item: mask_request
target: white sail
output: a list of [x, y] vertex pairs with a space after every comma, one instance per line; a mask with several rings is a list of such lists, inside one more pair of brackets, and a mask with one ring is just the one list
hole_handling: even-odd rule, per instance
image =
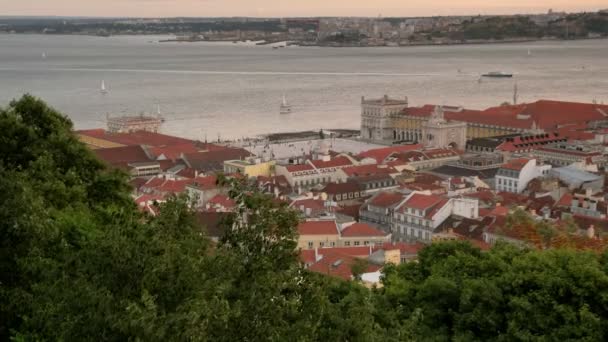
[[101, 82], [101, 89], [100, 89], [102, 93], [105, 93], [103, 94], [107, 93], [107, 89], [105, 83], [105, 82], [103, 79]]
[[45, 59], [46, 59], [47, 55], [46, 52], [43, 52], [42, 54], [42, 58]]
[[528, 50], [528, 56], [531, 56], [532, 54], [531, 50], [529, 48]]
[[287, 114], [291, 113], [292, 109], [291, 105], [288, 102], [285, 95], [283, 95], [282, 100], [282, 102], [280, 108], [280, 113], [283, 114]]

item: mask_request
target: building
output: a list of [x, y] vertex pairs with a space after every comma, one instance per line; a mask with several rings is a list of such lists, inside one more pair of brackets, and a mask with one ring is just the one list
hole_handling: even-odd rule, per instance
[[600, 167], [604, 167], [606, 164], [606, 158], [603, 153], [603, 146], [578, 143], [566, 143], [562, 143], [544, 146], [533, 151], [532, 153], [536, 158], [554, 166], [567, 166], [575, 163], [590, 164], [594, 164]]
[[361, 100], [361, 138], [365, 140], [384, 142], [390, 142], [398, 139], [393, 128], [393, 118], [399, 115], [408, 107], [408, 100], [406, 96], [404, 100], [392, 99], [386, 95], [380, 99], [366, 100], [363, 96]]
[[391, 230], [395, 241], [424, 241], [428, 242], [432, 241], [435, 230], [438, 227], [448, 218], [453, 215], [465, 218], [474, 219], [478, 218], [479, 214], [479, 205], [477, 200], [458, 198], [449, 198], [442, 196], [424, 194], [417, 192], [413, 192], [398, 206], [394, 210]]
[[355, 165], [352, 159], [345, 156], [341, 156], [334, 158], [325, 155], [324, 159], [316, 160], [307, 160], [304, 164], [292, 165], [276, 165], [275, 168], [276, 175], [284, 176], [293, 188], [307, 188], [338, 181], [338, 170], [347, 167]]
[[557, 132], [552, 133], [532, 134], [513, 134], [502, 136], [478, 138], [472, 139], [467, 142], [467, 152], [474, 153], [492, 153], [501, 152], [520, 153], [529, 152], [541, 148], [546, 145], [558, 143], [567, 141], [568, 139]]
[[459, 161], [461, 157], [460, 153], [453, 149], [449, 148], [437, 148], [433, 149], [428, 149], [405, 152], [397, 154], [389, 158], [387, 163], [393, 166], [397, 169], [407, 169], [413, 171], [417, 171], [435, 168], [441, 166]]
[[368, 200], [361, 206], [359, 216], [360, 214], [360, 222], [364, 222], [379, 228], [387, 232], [390, 232], [391, 223], [394, 209], [406, 198], [406, 194], [399, 192], [380, 192]]
[[467, 124], [463, 122], [445, 120], [443, 108], [438, 105], [429, 119], [421, 125], [422, 139], [421, 141], [425, 148], [433, 148], [440, 149], [444, 148], [459, 149], [466, 149], [467, 133]]
[[156, 133], [159, 131], [163, 122], [162, 118], [158, 117], [145, 116], [143, 115], [135, 116], [107, 117], [107, 122], [108, 132], [113, 133], [130, 133], [140, 131], [144, 131]]
[[596, 192], [601, 191], [604, 187], [604, 176], [595, 174], [581, 170], [573, 166], [566, 166], [564, 167], [554, 168], [550, 171], [550, 175], [555, 177], [564, 183], [567, 184], [570, 189], [584, 189], [582, 190], [590, 189]]
[[343, 183], [329, 183], [323, 188], [322, 192], [326, 193], [328, 201], [343, 202], [353, 202], [358, 201], [366, 195], [363, 189], [360, 184], [354, 181], [347, 181]]
[[515, 193], [522, 193], [530, 181], [536, 178], [548, 176], [551, 169], [551, 165], [537, 165], [537, 159], [521, 158], [511, 160], [503, 165], [498, 171], [496, 175], [496, 181], [495, 188], [497, 191], [501, 191]]
[[298, 225], [299, 240], [298, 241], [298, 249], [307, 250], [319, 248], [338, 247], [380, 246], [391, 241], [391, 234], [379, 230], [369, 225], [362, 223], [351, 223], [340, 225], [335, 220], [327, 220], [313, 221], [311, 220], [303, 222]]
[[[552, 133], [567, 125], [583, 125], [587, 127], [593, 127], [608, 123], [608, 105], [559, 101], [540, 100], [533, 103], [500, 106], [488, 108], [484, 110], [472, 110], [451, 106], [442, 106], [444, 119], [450, 122], [466, 122], [466, 138], [470, 139], [509, 135], [514, 134], [531, 134]], [[437, 105], [425, 105], [421, 107], [409, 107], [407, 101], [392, 100], [385, 96], [382, 100], [362, 100], [362, 116], [361, 135], [362, 139], [388, 143], [402, 141], [424, 141], [423, 130], [431, 118], [436, 115]], [[464, 149], [465, 145], [463, 144], [457, 148]], [[400, 108], [400, 112], [394, 113]]]
[[247, 158], [244, 160], [232, 160], [224, 161], [224, 173], [229, 174], [233, 174], [238, 173], [246, 176], [250, 178], [260, 177], [258, 176], [270, 177], [275, 165], [275, 161], [264, 161], [260, 158]]

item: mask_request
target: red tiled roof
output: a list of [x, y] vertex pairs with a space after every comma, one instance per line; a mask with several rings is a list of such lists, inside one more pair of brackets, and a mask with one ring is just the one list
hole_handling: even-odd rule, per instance
[[82, 131], [77, 131], [78, 134], [109, 141], [127, 146], [140, 145], [144, 145], [154, 147], [189, 144], [194, 143], [190, 140], [158, 133], [143, 131], [128, 133], [110, 133], [103, 130], [84, 130]]
[[289, 165], [285, 167], [288, 172], [297, 172], [315, 170], [313, 169], [315, 168], [308, 164], [300, 164], [296, 165]]
[[329, 194], [343, 194], [361, 192], [359, 191], [363, 190], [359, 183], [353, 181], [349, 181], [344, 183], [329, 183], [324, 187], [322, 191]]
[[416, 150], [423, 148], [423, 145], [419, 144], [413, 145], [403, 145], [374, 149], [363, 152], [358, 155], [359, 158], [370, 158], [375, 159], [378, 164], [382, 164], [389, 156], [395, 153], [405, 152], [409, 151]]
[[311, 161], [312, 164], [318, 169], [319, 169], [348, 166], [353, 165], [349, 158], [345, 157], [338, 157], [332, 159], [328, 161], [316, 160]]
[[513, 159], [506, 163], [502, 165], [502, 168], [507, 169], [518, 171], [520, 171], [529, 163], [531, 159], [523, 158], [519, 158], [517, 159]]
[[191, 143], [186, 144], [175, 145], [169, 146], [157, 147], [153, 147], [149, 149], [152, 155], [156, 158], [163, 156], [169, 160], [175, 160], [179, 159], [182, 154], [193, 153], [199, 150]]
[[96, 149], [92, 151], [97, 155], [97, 157], [109, 164], [113, 165], [131, 163], [150, 162], [151, 159], [146, 152], [141, 146], [135, 145], [137, 146], [130, 146], [110, 148]]
[[213, 206], [216, 205], [216, 206], [220, 206], [224, 208], [230, 209], [235, 207], [235, 203], [232, 199], [225, 195], [219, 194], [209, 200], [208, 203]]
[[219, 150], [212, 150], [205, 152], [197, 152], [184, 154], [183, 158], [189, 167], [193, 168], [199, 171], [207, 172], [222, 171], [224, 162], [230, 160], [240, 160], [253, 155], [246, 150], [239, 148], [233, 148], [227, 147]]
[[356, 223], [345, 228], [341, 232], [341, 236], [346, 237], [386, 237], [388, 234], [367, 224], [363, 223]]
[[325, 209], [325, 203], [326, 202], [321, 199], [303, 199], [299, 200], [294, 200], [290, 205], [290, 206], [299, 210], [302, 206], [306, 209], [318, 210], [322, 210]]
[[573, 198], [572, 194], [568, 193], [566, 193], [561, 197], [555, 205], [555, 206], [566, 207], [570, 207], [572, 203]]
[[299, 235], [338, 235], [338, 229], [335, 221], [306, 221], [308, 222], [303, 222], [298, 225], [298, 231]]
[[372, 164], [368, 165], [363, 165], [347, 167], [341, 170], [349, 177], [360, 176], [365, 176], [379, 174], [385, 174], [398, 173], [398, 171], [391, 167], [381, 167], [376, 164]]
[[417, 194], [413, 194], [404, 204], [404, 208], [405, 207], [416, 209], [423, 210], [430, 208], [435, 205], [441, 202], [444, 198], [440, 196], [432, 195]]
[[[323, 256], [325, 254], [341, 254], [350, 256], [355, 257], [366, 257], [370, 255], [370, 246], [355, 246], [353, 247], [342, 247], [320, 248], [316, 252], [319, 256]], [[307, 250], [300, 250], [300, 260], [306, 264], [311, 264], [316, 262], [315, 257], [315, 249], [309, 249]]]
[[370, 205], [381, 207], [389, 207], [395, 205], [404, 199], [405, 195], [401, 193], [391, 192], [382, 192], [377, 195], [370, 201]]
[[604, 115], [601, 111], [608, 114], [608, 106], [594, 104], [557, 101], [540, 100], [534, 103], [494, 107], [481, 111], [470, 111], [466, 110], [458, 112], [445, 112], [446, 119], [516, 128], [523, 128], [530, 129], [535, 123], [538, 128], [548, 130], [553, 130], [562, 125], [576, 123], [583, 123], [605, 119]]
[[159, 195], [158, 195], [145, 194], [140, 196], [135, 199], [135, 203], [138, 205], [143, 205], [148, 203], [149, 202], [160, 201], [164, 200], [164, 197]]
[[[321, 260], [315, 263], [308, 268], [311, 271], [336, 277], [346, 280], [352, 280], [352, 273], [351, 269], [357, 258], [352, 256], [331, 251], [327, 249]], [[375, 272], [381, 269], [381, 266], [370, 264], [369, 263], [365, 273]]]

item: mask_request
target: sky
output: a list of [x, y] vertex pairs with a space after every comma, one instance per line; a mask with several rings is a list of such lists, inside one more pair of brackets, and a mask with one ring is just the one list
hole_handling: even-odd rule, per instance
[[271, 17], [294, 16], [376, 16], [381, 15], [385, 17], [396, 16], [417, 16], [475, 14], [543, 13], [551, 8], [555, 11], [593, 11], [608, 7], [608, 0], [0, 0], [0, 15], [98, 16], [145, 17], [168, 17], [177, 16], [200, 17], [229, 16]]

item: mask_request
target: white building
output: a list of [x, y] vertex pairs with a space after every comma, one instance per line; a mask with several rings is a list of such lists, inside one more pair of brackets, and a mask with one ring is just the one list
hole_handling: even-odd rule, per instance
[[496, 175], [496, 182], [495, 186], [497, 191], [501, 191], [515, 193], [522, 193], [530, 181], [536, 178], [548, 176], [551, 169], [551, 165], [537, 165], [536, 159], [520, 158], [516, 159], [513, 159], [506, 163], [499, 169]]
[[428, 242], [432, 241], [433, 236], [435, 229], [441, 225], [446, 219], [452, 215], [473, 219], [479, 218], [479, 207], [478, 200], [457, 198], [449, 198], [441, 196], [425, 194], [418, 192], [413, 192], [394, 210], [391, 230], [393, 234], [393, 238], [398, 241], [424, 241]]
[[275, 170], [277, 176], [284, 176], [293, 188], [310, 188], [320, 184], [325, 184], [338, 181], [338, 170], [345, 167], [353, 166], [356, 163], [351, 158], [344, 156], [340, 156], [333, 159], [327, 155], [320, 160], [307, 160], [304, 164], [294, 165], [276, 165]]

